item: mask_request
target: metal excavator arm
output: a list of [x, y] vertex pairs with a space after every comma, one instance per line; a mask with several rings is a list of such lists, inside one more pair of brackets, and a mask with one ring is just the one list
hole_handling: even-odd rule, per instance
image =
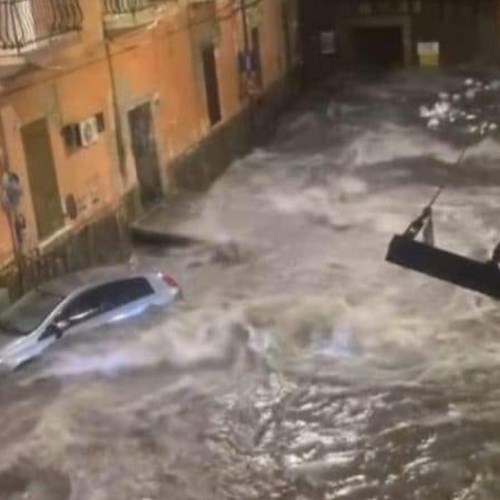
[[[441, 280], [500, 300], [500, 270], [498, 265], [500, 261], [500, 242], [496, 247], [489, 261], [482, 262], [435, 247], [434, 240], [432, 214], [432, 207], [442, 191], [442, 187], [433, 199], [430, 204], [426, 206], [419, 217], [412, 222], [403, 234], [394, 236], [391, 241], [387, 252], [386, 261], [404, 268], [416, 271]], [[423, 241], [416, 241], [421, 231], [423, 234]]]

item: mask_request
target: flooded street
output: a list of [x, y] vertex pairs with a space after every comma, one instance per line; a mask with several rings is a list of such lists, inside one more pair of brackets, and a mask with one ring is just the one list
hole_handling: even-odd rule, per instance
[[207, 243], [180, 248], [137, 247], [135, 265], [171, 271], [184, 287], [185, 300], [167, 312], [156, 313], [127, 325], [64, 341], [34, 364], [0, 382], [0, 498], [22, 500], [239, 500], [500, 499], [500, 307], [491, 300], [383, 262], [391, 235], [403, 231], [443, 183], [446, 187], [434, 210], [437, 245], [479, 259], [486, 259], [500, 238], [500, 143], [495, 135], [473, 141], [461, 165], [456, 164], [464, 145], [447, 131], [431, 131], [419, 117], [419, 107], [443, 89], [461, 84], [463, 76], [406, 72], [374, 80], [348, 74], [324, 84], [283, 118], [273, 141], [236, 163], [205, 197], [193, 201], [189, 226]]

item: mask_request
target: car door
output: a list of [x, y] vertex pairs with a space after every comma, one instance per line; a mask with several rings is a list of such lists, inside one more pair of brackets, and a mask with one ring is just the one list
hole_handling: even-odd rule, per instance
[[58, 335], [56, 331], [52, 325], [48, 325], [40, 334], [36, 342], [31, 342], [31, 348], [24, 353], [25, 355], [23, 361], [36, 357], [43, 353], [49, 346], [58, 340]]
[[47, 325], [41, 328], [35, 339], [29, 343], [29, 348], [24, 351], [17, 359], [17, 364], [38, 356], [61, 337], [70, 334], [76, 333], [83, 329], [91, 327], [93, 322], [99, 315], [102, 309], [98, 294], [96, 289], [91, 289], [77, 295], [66, 304], [58, 315]]

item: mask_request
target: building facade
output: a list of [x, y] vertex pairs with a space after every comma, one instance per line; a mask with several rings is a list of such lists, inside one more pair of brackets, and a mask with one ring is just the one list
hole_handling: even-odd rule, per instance
[[[27, 284], [57, 271], [59, 267], [71, 268], [111, 259], [112, 250], [125, 248], [126, 222], [174, 189], [202, 189], [218, 175], [235, 155], [242, 153], [248, 145], [255, 111], [267, 110], [288, 94], [290, 76], [300, 62], [298, 47], [298, 10], [296, 0], [1, 0], [0, 11], [0, 167], [3, 208], [0, 212], [0, 280], [11, 285], [20, 268]], [[12, 183], [23, 192], [9, 204]]]
[[381, 65], [407, 66], [425, 64], [453, 65], [477, 61], [496, 62], [499, 45], [498, 37], [499, 3], [495, 0], [315, 0], [313, 9], [309, 0], [301, 0], [303, 23], [304, 55], [307, 75], [313, 79], [321, 77], [340, 65], [355, 63]]

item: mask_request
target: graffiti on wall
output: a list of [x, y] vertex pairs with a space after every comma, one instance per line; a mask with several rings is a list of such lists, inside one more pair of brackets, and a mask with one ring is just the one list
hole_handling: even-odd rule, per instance
[[20, 205], [23, 192], [20, 180], [18, 175], [12, 172], [4, 172], [1, 179], [1, 205], [8, 217], [15, 234], [13, 236], [16, 240], [14, 244], [21, 245], [23, 241], [24, 232], [26, 228], [26, 220], [24, 216], [18, 212]]

